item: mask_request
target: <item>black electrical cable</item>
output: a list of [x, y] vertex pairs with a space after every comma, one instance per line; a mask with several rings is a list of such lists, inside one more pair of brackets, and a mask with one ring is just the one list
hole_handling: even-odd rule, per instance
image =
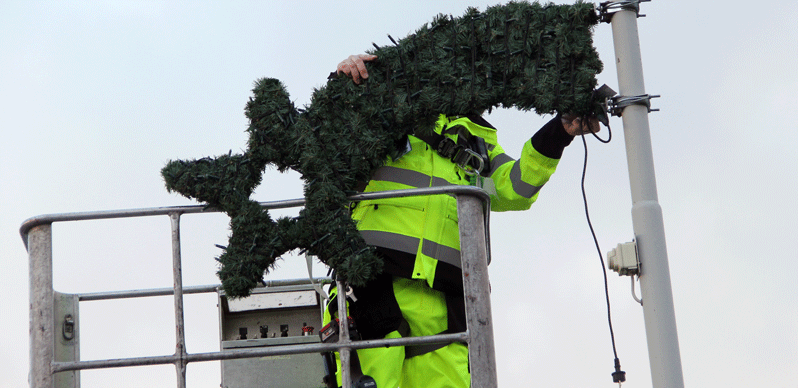
[[[620, 363], [617, 352], [612, 322], [610, 300], [609, 296], [607, 272], [601, 249], [591, 222], [589, 212], [585, 186], [585, 182], [588, 154], [588, 150], [586, 140], [584, 135], [581, 136], [584, 147], [584, 158], [583, 169], [581, 179], [581, 188], [585, 210], [586, 219], [594, 242], [597, 250], [600, 261], [603, 274], [605, 295], [607, 308], [608, 322], [614, 358], [614, 364], [615, 372], [611, 374], [614, 382], [620, 383], [625, 381], [625, 372], [620, 370]], [[607, 124], [608, 136], [606, 140], [599, 138], [591, 128], [590, 133], [602, 143], [609, 143], [612, 137], [611, 127]], [[590, 129], [589, 118], [585, 117], [582, 122], [587, 124]]]

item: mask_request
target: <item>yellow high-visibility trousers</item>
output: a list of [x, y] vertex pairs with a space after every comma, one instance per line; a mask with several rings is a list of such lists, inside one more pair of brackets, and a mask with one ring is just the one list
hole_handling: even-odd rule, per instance
[[[361, 349], [357, 351], [363, 373], [375, 379], [378, 388], [466, 388], [470, 386], [470, 375], [468, 367], [468, 351], [465, 344], [453, 343], [436, 350], [409, 358], [405, 358], [405, 347]], [[441, 333], [448, 328], [446, 299], [444, 293], [429, 288], [425, 281], [393, 277], [393, 288], [396, 299], [404, 317], [409, 324], [409, 336], [423, 336]], [[399, 331], [393, 331], [384, 338], [401, 338]], [[323, 319], [325, 324], [332, 320], [326, 311]], [[338, 363], [337, 379], [341, 386], [340, 363]]]

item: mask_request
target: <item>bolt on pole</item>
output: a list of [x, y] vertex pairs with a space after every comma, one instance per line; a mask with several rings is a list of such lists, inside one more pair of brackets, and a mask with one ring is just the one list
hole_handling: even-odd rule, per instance
[[[633, 104], [624, 108], [622, 115], [633, 206], [632, 210], [633, 226], [641, 265], [640, 280], [652, 381], [654, 388], [684, 388], [669, 269], [662, 213], [658, 200], [648, 117], [649, 109], [646, 105]], [[620, 96], [645, 96], [636, 9], [627, 7], [612, 14], [612, 28]]]

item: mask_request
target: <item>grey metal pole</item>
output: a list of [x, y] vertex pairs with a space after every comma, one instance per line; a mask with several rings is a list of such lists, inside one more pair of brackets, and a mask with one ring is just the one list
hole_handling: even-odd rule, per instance
[[490, 286], [488, 272], [486, 237], [483, 212], [488, 210], [483, 208], [482, 202], [478, 197], [469, 195], [457, 195], [463, 283], [464, 291], [468, 332], [469, 361], [471, 377], [471, 387], [480, 388], [486, 387], [493, 388], [497, 386], [497, 377], [490, 295]]
[[[633, 226], [641, 266], [640, 279], [652, 381], [654, 388], [679, 388], [684, 387], [680, 356], [661, 207], [658, 202], [647, 106], [634, 104], [625, 107], [622, 114], [633, 205], [632, 210]], [[645, 96], [636, 10], [624, 9], [613, 14], [611, 22], [612, 28], [620, 96]]]
[[182, 269], [181, 247], [180, 234], [180, 218], [181, 214], [178, 212], [173, 212], [169, 214], [171, 223], [172, 245], [173, 269], [174, 299], [176, 332], [176, 349], [175, 354], [178, 358], [175, 362], [178, 388], [186, 388], [186, 381], [187, 351], [185, 345], [184, 311], [183, 304]]
[[346, 286], [344, 282], [336, 279], [337, 296], [339, 323], [339, 344], [343, 346], [338, 350], [341, 367], [342, 387], [351, 387], [351, 354], [352, 348], [348, 345], [351, 343], [349, 331], [348, 314], [346, 299]]
[[27, 243], [29, 255], [29, 287], [30, 309], [29, 313], [30, 347], [30, 388], [52, 388], [54, 384], [54, 378], [51, 369], [51, 364], [54, 359], [54, 307], [52, 253], [52, 229], [51, 224], [44, 224], [32, 228], [27, 235]]

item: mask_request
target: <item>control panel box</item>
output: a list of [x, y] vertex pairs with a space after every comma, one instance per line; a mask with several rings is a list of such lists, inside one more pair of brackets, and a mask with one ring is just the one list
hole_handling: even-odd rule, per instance
[[[322, 317], [321, 299], [311, 285], [265, 287], [253, 289], [251, 296], [244, 298], [227, 298], [223, 291], [219, 291], [220, 335], [222, 351], [236, 349], [294, 345], [320, 342], [318, 331], [321, 327]], [[324, 366], [322, 357], [317, 353], [226, 360], [222, 360], [222, 388], [265, 387], [323, 387]]]

